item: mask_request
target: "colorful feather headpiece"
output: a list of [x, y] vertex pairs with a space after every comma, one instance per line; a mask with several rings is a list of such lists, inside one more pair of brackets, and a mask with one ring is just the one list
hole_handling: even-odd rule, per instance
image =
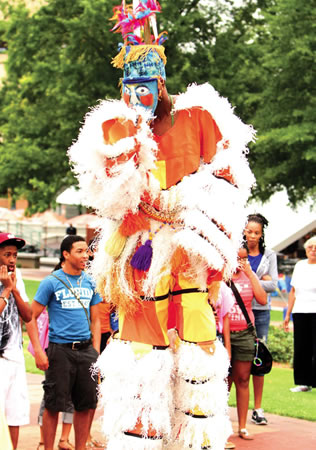
[[123, 81], [131, 81], [139, 79], [149, 79], [161, 77], [166, 78], [165, 70], [166, 58], [162, 44], [166, 39], [166, 32], [163, 32], [158, 35], [156, 19], [156, 14], [161, 12], [161, 8], [157, 0], [133, 0], [133, 4], [127, 5], [122, 1], [121, 5], [114, 8], [114, 14], [111, 20], [117, 21], [111, 31], [122, 33], [124, 43], [118, 55], [113, 59], [112, 63], [114, 67], [124, 69], [124, 74]]

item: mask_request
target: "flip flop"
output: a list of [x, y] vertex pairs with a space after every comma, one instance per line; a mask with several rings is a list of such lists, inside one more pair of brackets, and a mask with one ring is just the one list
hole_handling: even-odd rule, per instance
[[242, 428], [244, 429], [240, 429], [238, 433], [240, 438], [247, 440], [252, 440], [254, 439], [252, 435], [251, 436], [246, 428]]
[[98, 439], [91, 438], [91, 440], [90, 441], [86, 443], [86, 449], [89, 448], [105, 448], [105, 443], [97, 440]]

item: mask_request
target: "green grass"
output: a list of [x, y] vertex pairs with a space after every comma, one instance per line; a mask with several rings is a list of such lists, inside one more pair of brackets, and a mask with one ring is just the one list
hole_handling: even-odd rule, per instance
[[[28, 352], [27, 347], [29, 342], [29, 338], [27, 333], [25, 331], [23, 334], [23, 347], [25, 360], [26, 370], [28, 373], [43, 374], [43, 371], [39, 370], [36, 366], [34, 357]], [[40, 281], [34, 280], [24, 280], [25, 288], [26, 288], [26, 292], [30, 300], [31, 303], [34, 298], [35, 294], [40, 283]]]
[[26, 291], [27, 294], [31, 302], [34, 298], [35, 294], [40, 283], [40, 281], [32, 280], [23, 280], [25, 285]]
[[[294, 386], [293, 373], [293, 369], [282, 367], [276, 367], [274, 366], [270, 374], [265, 376], [265, 380], [262, 406], [265, 411], [274, 414], [313, 421], [316, 421], [316, 388], [309, 392], [295, 393], [290, 392], [289, 389]], [[235, 386], [233, 385], [231, 391], [229, 405], [232, 406], [236, 406], [236, 397]], [[249, 410], [253, 410], [253, 392], [252, 381], [250, 381], [250, 395]]]
[[27, 349], [29, 343], [29, 339], [28, 335], [25, 331], [23, 334], [23, 346], [24, 356], [25, 360], [26, 372], [30, 373], [39, 374], [43, 374], [44, 372], [38, 369], [36, 366], [34, 357], [32, 355]]
[[273, 322], [283, 322], [283, 311], [271, 310], [270, 315], [270, 321]]

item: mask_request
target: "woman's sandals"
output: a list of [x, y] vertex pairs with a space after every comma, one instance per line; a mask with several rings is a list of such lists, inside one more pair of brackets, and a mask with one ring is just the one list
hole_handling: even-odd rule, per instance
[[243, 429], [240, 429], [238, 433], [240, 438], [247, 440], [252, 440], [254, 439], [252, 435], [250, 435], [246, 428], [241, 428]]

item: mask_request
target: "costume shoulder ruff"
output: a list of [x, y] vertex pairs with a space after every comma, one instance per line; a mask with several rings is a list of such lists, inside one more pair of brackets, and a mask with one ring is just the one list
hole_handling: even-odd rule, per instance
[[[150, 240], [152, 249], [152, 260], [142, 286], [144, 295], [152, 296], [154, 287], [165, 273], [172, 270], [173, 255], [181, 248], [190, 260], [188, 276], [197, 280], [202, 288], [207, 286], [207, 275], [210, 268], [220, 271], [227, 277], [234, 271], [237, 263], [237, 252], [246, 218], [244, 210], [254, 179], [245, 157], [248, 142], [254, 140], [254, 131], [252, 127], [244, 124], [233, 112], [231, 105], [208, 84], [190, 86], [185, 93], [177, 96], [174, 107], [175, 111], [198, 109], [207, 111], [215, 121], [223, 138], [217, 144], [216, 153], [210, 163], [201, 162], [199, 171], [183, 178], [181, 182], [165, 191], [161, 191], [158, 183], [151, 172], [154, 168], [158, 149], [143, 108], [136, 109], [129, 107], [122, 101], [104, 101], [88, 114], [77, 141], [69, 150], [69, 155], [85, 197], [87, 206], [93, 207], [105, 220], [105, 225], [101, 227], [99, 248], [92, 266], [93, 275], [97, 278], [101, 292], [110, 300], [117, 302], [117, 290], [130, 299], [135, 298], [128, 274], [130, 261], [138, 246]], [[172, 223], [167, 221], [162, 228], [161, 223], [154, 215], [146, 216], [147, 228], [141, 227], [120, 240], [116, 240], [128, 216], [133, 218], [143, 214], [139, 207], [144, 199], [149, 208], [159, 202], [158, 213], [172, 218]], [[114, 243], [119, 243], [114, 250], [108, 243], [109, 236], [107, 219], [110, 219]]]

